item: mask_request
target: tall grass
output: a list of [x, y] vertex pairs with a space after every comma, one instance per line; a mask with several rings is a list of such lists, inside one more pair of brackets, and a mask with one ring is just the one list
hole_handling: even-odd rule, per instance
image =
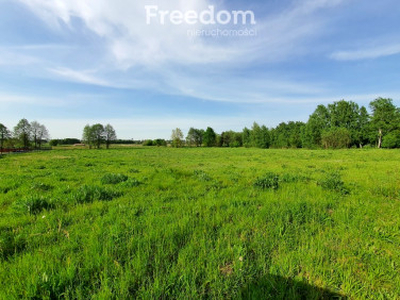
[[396, 151], [363, 150], [323, 151], [236, 149], [136, 149], [84, 150], [67, 150], [7, 156], [0, 161], [0, 299], [31, 298], [102, 299], [155, 298], [324, 299], [346, 297], [353, 299], [400, 299], [400, 221], [399, 212], [400, 153]]

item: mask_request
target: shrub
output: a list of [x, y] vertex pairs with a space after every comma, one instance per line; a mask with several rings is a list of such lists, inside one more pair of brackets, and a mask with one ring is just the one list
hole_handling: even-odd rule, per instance
[[1, 259], [5, 259], [17, 253], [21, 252], [25, 249], [26, 245], [26, 239], [22, 237], [24, 236], [18, 235], [17, 235], [10, 230], [5, 230], [1, 229], [0, 232], [0, 257]]
[[332, 173], [328, 173], [326, 177], [317, 184], [321, 185], [324, 189], [332, 190], [343, 193], [343, 194], [347, 194], [350, 192], [349, 191], [345, 186], [344, 182], [342, 181], [340, 173], [336, 172], [330, 172]]
[[210, 181], [211, 179], [211, 177], [206, 173], [202, 170], [195, 170], [194, 172], [195, 176], [196, 176], [200, 179], [198, 180], [205, 181]]
[[262, 177], [256, 179], [255, 183], [254, 181], [254, 186], [263, 189], [273, 189], [275, 190], [279, 188], [279, 175], [275, 174], [271, 172], [268, 172], [267, 174]]
[[102, 177], [101, 182], [103, 184], [116, 184], [127, 181], [128, 180], [128, 176], [121, 174], [107, 174]]
[[151, 140], [146, 140], [143, 142], [143, 146], [154, 146], [153, 141]]
[[322, 143], [325, 148], [331, 148], [335, 149], [348, 148], [351, 142], [351, 135], [349, 131], [345, 128], [335, 128], [337, 127], [324, 131], [322, 134]]
[[85, 185], [81, 187], [73, 194], [73, 199], [78, 203], [82, 204], [83, 203], [89, 203], [97, 200], [100, 201], [109, 201], [117, 197], [121, 196], [121, 193], [117, 191], [114, 191], [97, 186], [91, 186]]
[[33, 195], [34, 196], [29, 196], [15, 202], [14, 201], [13, 208], [17, 211], [22, 212], [30, 214], [36, 214], [46, 209], [47, 210], [52, 209], [55, 207], [54, 203], [50, 200], [41, 196]]
[[130, 179], [126, 181], [123, 184], [124, 187], [136, 187], [142, 184], [141, 182], [136, 179]]
[[385, 148], [393, 149], [396, 148], [400, 148], [400, 131], [397, 130], [392, 132], [383, 137], [382, 143], [382, 147]]
[[280, 182], [287, 183], [292, 183], [297, 182], [306, 181], [308, 178], [302, 175], [296, 174], [295, 174], [286, 173], [282, 175], [280, 179]]

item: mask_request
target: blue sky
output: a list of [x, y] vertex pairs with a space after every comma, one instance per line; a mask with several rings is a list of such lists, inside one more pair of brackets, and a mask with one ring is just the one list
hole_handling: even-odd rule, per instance
[[[295, 120], [306, 121], [317, 105], [345, 99], [365, 105], [379, 96], [392, 98], [399, 106], [400, 32], [400, 6], [396, 0], [296, 0], [235, 1], [181, 0], [0, 0], [0, 122], [11, 128], [22, 118], [39, 121], [47, 126], [53, 138], [80, 137], [84, 125], [88, 123], [112, 123], [120, 138], [169, 138], [172, 128], [180, 127], [185, 133], [192, 126], [200, 128], [212, 127], [219, 132], [232, 129], [240, 131], [244, 126], [251, 127], [253, 121], [273, 127], [283, 121]], [[234, 24], [220, 25], [159, 24], [156, 19], [151, 25], [146, 24], [145, 5], [157, 5], [161, 10], [202, 11], [213, 5], [216, 11], [253, 10], [257, 24], [240, 26]], [[207, 30], [216, 29], [257, 29], [257, 35], [249, 37], [189, 37], [186, 30]]]

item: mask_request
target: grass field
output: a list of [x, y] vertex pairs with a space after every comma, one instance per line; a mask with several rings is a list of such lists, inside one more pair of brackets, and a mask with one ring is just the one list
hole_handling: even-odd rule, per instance
[[400, 152], [379, 150], [316, 151], [295, 150], [134, 148], [103, 150], [63, 150], [3, 156], [0, 160], [0, 299], [31, 298], [103, 299], [122, 298], [183, 298], [322, 299], [345, 297], [352, 299], [400, 299]]

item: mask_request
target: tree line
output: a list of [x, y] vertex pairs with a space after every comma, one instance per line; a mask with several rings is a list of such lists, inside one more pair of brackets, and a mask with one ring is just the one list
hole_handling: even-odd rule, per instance
[[46, 126], [36, 121], [30, 122], [26, 119], [21, 119], [11, 132], [5, 125], [0, 123], [0, 149], [2, 152], [4, 148], [23, 148], [27, 149], [29, 148], [38, 149], [42, 148], [42, 145], [49, 140], [50, 136]]
[[319, 105], [311, 115], [306, 123], [293, 121], [280, 123], [276, 128], [270, 128], [254, 123], [251, 129], [245, 127], [242, 132], [228, 131], [217, 134], [212, 128], [202, 129], [190, 128], [185, 140], [182, 130], [177, 128], [172, 131], [171, 140], [171, 145], [175, 147], [182, 147], [183, 145], [199, 147], [246, 147], [269, 148], [331, 148], [335, 149], [356, 147], [361, 148], [366, 146], [382, 148], [400, 148], [400, 109], [394, 105], [392, 99], [384, 98], [378, 98], [369, 104], [371, 112], [370, 114], [364, 106], [360, 107], [357, 103], [343, 100], [326, 105]]
[[[171, 140], [167, 141], [163, 139], [147, 140], [143, 142], [143, 146], [166, 146], [170, 144], [174, 147], [190, 146], [195, 147], [246, 147], [269, 148], [331, 148], [335, 149], [356, 147], [361, 148], [367, 146], [381, 148], [400, 148], [400, 109], [393, 104], [393, 100], [388, 98], [378, 98], [369, 103], [370, 113], [364, 106], [360, 106], [355, 102], [343, 100], [326, 105], [318, 105], [306, 123], [293, 121], [281, 123], [273, 128], [268, 128], [264, 125], [260, 125], [255, 122], [250, 129], [246, 127], [240, 132], [230, 130], [217, 134], [211, 126], [204, 129], [190, 128], [185, 138], [181, 129], [177, 128], [172, 131]], [[36, 121], [30, 122], [25, 119], [21, 119], [12, 131], [0, 123], [0, 148], [29, 148], [40, 149], [50, 138], [47, 128]], [[50, 141], [50, 145], [85, 143], [90, 148], [100, 148], [103, 143], [108, 149], [110, 144], [131, 143], [137, 144], [140, 141], [129, 141], [117, 140], [116, 132], [111, 124], [103, 125], [98, 123], [93, 125], [86, 125], [83, 130], [82, 140], [72, 138]]]

